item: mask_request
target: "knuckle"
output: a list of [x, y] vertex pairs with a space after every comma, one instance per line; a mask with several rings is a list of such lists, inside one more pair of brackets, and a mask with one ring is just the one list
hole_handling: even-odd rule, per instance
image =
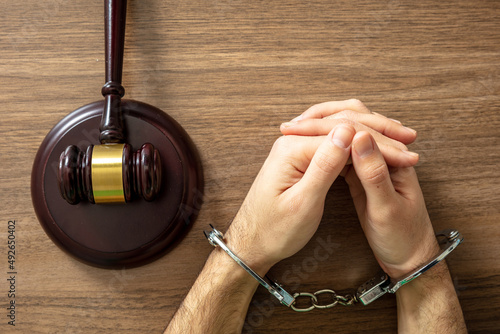
[[350, 105], [352, 105], [354, 109], [358, 111], [363, 110], [367, 110], [367, 108], [363, 102], [362, 102], [358, 99], [350, 99], [349, 101]]
[[306, 116], [316, 118], [320, 113], [321, 115], [322, 105], [320, 104], [315, 104], [311, 106], [301, 115]]
[[311, 114], [315, 114], [318, 110], [319, 108], [319, 104], [316, 104], [312, 105], [310, 108], [309, 106], [308, 112], [313, 113]]
[[326, 174], [329, 174], [333, 172], [337, 167], [337, 161], [333, 158], [332, 154], [327, 153], [327, 152], [317, 150], [315, 157], [313, 160], [317, 167], [320, 171]]
[[378, 163], [375, 165], [369, 167], [365, 172], [365, 180], [371, 184], [374, 185], [378, 185], [386, 181], [389, 176], [389, 173], [387, 168], [385, 164], [383, 163]]
[[280, 136], [282, 137], [278, 137], [274, 143], [272, 149], [272, 151], [276, 152], [281, 153], [289, 151], [289, 150], [291, 146], [291, 138], [293, 137], [287, 136]]

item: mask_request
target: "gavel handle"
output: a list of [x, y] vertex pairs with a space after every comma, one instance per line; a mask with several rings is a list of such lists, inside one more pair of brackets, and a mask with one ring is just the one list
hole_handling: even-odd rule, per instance
[[122, 78], [126, 16], [127, 0], [105, 0], [105, 47], [106, 69], [106, 82], [102, 89], [102, 94], [105, 98], [105, 105], [100, 126], [100, 141], [102, 144], [113, 143], [124, 143], [125, 137], [121, 109], [121, 99], [124, 95], [125, 91], [121, 84]]

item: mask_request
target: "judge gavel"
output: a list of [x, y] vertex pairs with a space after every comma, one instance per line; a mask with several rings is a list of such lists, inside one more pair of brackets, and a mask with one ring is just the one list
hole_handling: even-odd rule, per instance
[[68, 146], [60, 155], [57, 178], [61, 195], [69, 204], [76, 204], [83, 200], [95, 203], [129, 202], [135, 197], [141, 197], [148, 201], [152, 201], [160, 191], [161, 179], [161, 161], [159, 152], [149, 143], [144, 144], [138, 151], [132, 153], [132, 147], [125, 142], [125, 134], [121, 106], [121, 99], [124, 95], [125, 91], [121, 84], [123, 63], [125, 26], [126, 20], [126, 1], [111, 0], [105, 2], [105, 32], [106, 82], [102, 89], [102, 94], [105, 99], [105, 103], [100, 125], [100, 145], [90, 145], [84, 152], [74, 145]]
[[[106, 81], [102, 89], [103, 100], [91, 103], [74, 110], [53, 127], [42, 142], [33, 163], [31, 189], [34, 210], [43, 228], [51, 239], [65, 251], [86, 263], [107, 268], [118, 268], [138, 266], [153, 261], [169, 250], [172, 243], [179, 240], [198, 215], [203, 197], [203, 173], [200, 158], [195, 146], [188, 134], [172, 117], [154, 106], [136, 100], [122, 99], [125, 91], [121, 84], [125, 34], [126, 0], [105, 0], [105, 41]], [[126, 201], [127, 205], [99, 205]], [[99, 138], [88, 136], [99, 128]], [[146, 200], [132, 200], [139, 197]]]

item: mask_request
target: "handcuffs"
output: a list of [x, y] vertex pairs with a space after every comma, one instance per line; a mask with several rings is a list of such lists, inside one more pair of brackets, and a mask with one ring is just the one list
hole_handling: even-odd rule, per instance
[[[421, 275], [444, 259], [448, 255], [463, 241], [463, 237], [457, 230], [447, 229], [436, 234], [436, 237], [440, 237], [445, 238], [439, 241], [445, 244], [438, 255], [429, 262], [406, 275], [398, 278], [392, 278], [383, 271], [370, 280], [361, 285], [357, 290], [355, 296], [353, 296], [349, 305], [358, 301], [365, 305], [367, 305], [387, 293], [395, 293], [398, 289]], [[292, 295], [285, 290], [282, 286], [266, 277], [267, 281], [261, 277], [244, 263], [241, 259], [228, 248], [224, 242], [223, 234], [216, 229], [210, 224], [212, 230], [204, 233], [210, 244], [215, 247], [219, 247], [225, 251], [229, 256], [254, 278], [275, 297], [277, 298], [280, 303], [297, 311], [308, 311], [314, 308], [301, 309], [293, 307], [297, 297], [303, 295], [298, 293]], [[325, 291], [330, 291], [336, 294], [331, 290], [321, 290], [315, 294], [319, 294]], [[312, 296], [314, 306], [315, 295], [311, 294], [306, 294]], [[335, 302], [330, 305], [333, 306], [338, 302]], [[318, 308], [327, 308], [316, 306]]]

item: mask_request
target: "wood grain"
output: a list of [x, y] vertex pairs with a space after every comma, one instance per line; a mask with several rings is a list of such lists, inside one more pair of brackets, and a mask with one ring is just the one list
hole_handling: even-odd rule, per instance
[[[499, 330], [500, 232], [500, 148], [500, 2], [495, 0], [349, 1], [259, 1], [226, 0], [190, 1], [129, 1], [123, 81], [127, 96], [159, 107], [183, 125], [201, 151], [206, 180], [205, 199], [199, 218], [183, 241], [165, 257], [144, 267], [128, 270], [102, 270], [83, 265], [60, 251], [46, 236], [37, 221], [31, 205], [29, 184], [32, 161], [45, 134], [65, 115], [82, 105], [101, 99], [101, 87], [104, 82], [104, 34], [102, 1], [27, 0], [23, 2], [3, 1], [0, 16], [0, 105], [0, 220], [0, 282], [0, 332], [39, 333], [160, 333], [195, 279], [211, 249], [201, 232], [209, 222], [224, 230], [236, 212], [275, 139], [279, 136], [278, 124], [292, 118], [314, 103], [355, 97], [365, 102], [368, 107], [417, 129], [420, 138], [410, 147], [422, 155], [417, 170], [435, 229], [455, 227], [465, 235], [465, 242], [448, 259], [470, 333], [492, 333]], [[335, 184], [327, 200], [326, 216], [317, 234], [303, 251], [272, 268], [272, 275], [300, 291], [313, 291], [328, 287], [347, 293], [372, 275], [378, 268], [362, 233], [342, 179]], [[395, 299], [389, 295], [371, 305], [297, 314], [276, 304], [264, 290], [258, 289], [249, 311], [244, 332], [357, 333], [362, 331], [388, 333], [396, 331]], [[17, 226], [17, 316], [15, 329], [7, 325], [6, 311], [7, 295], [7, 222], [15, 219]], [[315, 267], [309, 262], [319, 238], [330, 238], [336, 253]]]

